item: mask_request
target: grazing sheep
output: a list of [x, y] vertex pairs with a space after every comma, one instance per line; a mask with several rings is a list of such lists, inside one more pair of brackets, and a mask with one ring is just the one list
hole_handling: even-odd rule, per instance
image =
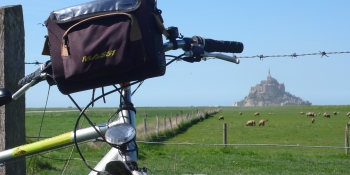
[[309, 116], [313, 117], [318, 116], [316, 114], [312, 112], [309, 112], [305, 114], [307, 115], [305, 116], [309, 117]]
[[239, 115], [242, 115], [242, 112], [239, 112]]
[[247, 120], [246, 126], [255, 126], [255, 120], [249, 120], [248, 122]]
[[334, 111], [333, 114], [335, 115], [339, 114], [338, 113]]
[[315, 119], [313, 117], [311, 121], [313, 124], [315, 121]]
[[303, 115], [304, 113], [305, 112], [300, 112], [300, 115]]
[[319, 116], [322, 114], [319, 112], [318, 115]]
[[350, 117], [350, 112], [349, 113], [348, 111], [347, 116]]
[[217, 119], [220, 120], [224, 120], [224, 116], [221, 116]]
[[259, 116], [259, 112], [255, 112], [254, 115], [255, 116]]
[[324, 117], [329, 118], [330, 118], [330, 114], [324, 113]]
[[259, 126], [264, 126], [265, 124], [268, 120], [260, 120], [259, 122]]

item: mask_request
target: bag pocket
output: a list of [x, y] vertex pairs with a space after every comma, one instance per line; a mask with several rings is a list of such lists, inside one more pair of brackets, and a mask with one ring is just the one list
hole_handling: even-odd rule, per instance
[[141, 33], [137, 21], [131, 14], [121, 13], [114, 13], [116, 14], [111, 14], [96, 16], [82, 20], [70, 27], [65, 33], [62, 38], [61, 54], [63, 61], [65, 79], [73, 81], [80, 81], [93, 78], [118, 74], [135, 69], [145, 62], [145, 55], [141, 38]]

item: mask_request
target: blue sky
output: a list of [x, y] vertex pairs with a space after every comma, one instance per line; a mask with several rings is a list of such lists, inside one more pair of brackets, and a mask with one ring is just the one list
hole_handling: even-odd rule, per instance
[[[236, 56], [278, 55], [318, 53], [319, 51], [332, 52], [339, 52], [350, 51], [350, 14], [349, 10], [350, 1], [346, 0], [327, 1], [323, 0], [285, 0], [281, 1], [273, 0], [256, 1], [251, 0], [241, 1], [231, 0], [197, 1], [179, 0], [175, 1], [165, 0], [158, 0], [158, 8], [162, 10], [166, 28], [175, 25], [186, 38], [198, 35], [213, 39], [244, 42], [244, 51]], [[333, 54], [323, 58], [319, 55], [294, 58], [287, 57], [273, 58], [265, 58], [262, 62], [257, 58], [242, 58], [239, 65], [219, 60], [210, 60], [192, 64], [184, 62], [176, 62], [167, 67], [167, 71], [164, 76], [146, 80], [133, 97], [133, 103], [138, 106], [229, 106], [247, 96], [251, 87], [266, 79], [270, 68], [272, 77], [276, 78], [280, 83], [284, 83], [287, 91], [296, 96], [309, 101], [314, 105], [345, 105], [350, 104], [350, 89], [349, 72], [350, 54]], [[44, 22], [48, 17], [51, 11], [86, 2], [82, 0], [70, 1], [66, 0], [54, 1], [32, 0], [0, 0], [0, 6], [13, 5], [22, 5], [24, 14], [26, 51], [25, 62], [31, 62], [38, 61], [43, 62], [50, 58], [41, 55], [44, 37], [47, 33], [46, 28], [39, 24]], [[26, 93], [26, 107], [44, 107], [48, 89], [48, 85], [44, 82], [35, 86]], [[49, 95], [48, 107], [65, 107], [74, 105], [67, 96], [61, 95], [56, 86], [52, 86]], [[80, 106], [87, 105], [91, 96], [91, 90], [85, 92], [72, 94]], [[99, 101], [95, 106], [118, 106], [118, 97], [116, 93], [107, 97], [107, 105]], [[25, 65], [27, 75], [38, 68], [33, 65]], [[177, 55], [183, 53], [180, 51], [173, 51], [166, 53]]]

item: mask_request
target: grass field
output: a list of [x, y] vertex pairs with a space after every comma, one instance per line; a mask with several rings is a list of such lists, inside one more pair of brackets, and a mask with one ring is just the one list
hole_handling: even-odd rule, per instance
[[[286, 107], [222, 107], [221, 112], [200, 122], [196, 123], [183, 131], [177, 131], [175, 135], [171, 134], [162, 144], [151, 144], [139, 143], [139, 167], [147, 166], [153, 174], [205, 174], [209, 175], [216, 174], [349, 174], [350, 160], [345, 154], [344, 143], [345, 124], [350, 120], [345, 114], [350, 111], [350, 106], [288, 106]], [[43, 154], [46, 157], [63, 159], [59, 161], [38, 156], [34, 164], [34, 159], [27, 158], [28, 169], [38, 168], [33, 174], [60, 174], [65, 163], [72, 149], [71, 146], [67, 148]], [[78, 112], [47, 112], [43, 123], [42, 136], [51, 136], [72, 130]], [[140, 125], [145, 112], [152, 122], [157, 113], [161, 116], [173, 114], [183, 111], [183, 113], [190, 113], [197, 110], [203, 110], [208, 108], [184, 107], [175, 108], [167, 107], [165, 108], [137, 108], [137, 120]], [[82, 143], [81, 148], [87, 160], [89, 160], [92, 167], [109, 149], [103, 143]], [[37, 136], [43, 113], [26, 113], [26, 122], [27, 136]], [[96, 123], [105, 122], [116, 109], [108, 108], [98, 108], [89, 110], [89, 116]], [[64, 174], [87, 174], [90, 170], [80, 161], [72, 159]], [[315, 117], [315, 123], [311, 123], [311, 118], [300, 114], [300, 112], [330, 113], [332, 118], [325, 118], [321, 116]], [[246, 121], [252, 119], [258, 121], [262, 119], [269, 120], [264, 127], [254, 126], [245, 126]], [[218, 145], [223, 143], [223, 122], [227, 123], [227, 137], [228, 147]], [[222, 115], [226, 117], [224, 121], [217, 119]], [[253, 116], [254, 112], [259, 112], [261, 116]], [[80, 158], [74, 151], [73, 158]], [[333, 115], [334, 111], [340, 112], [337, 116]], [[242, 116], [237, 114], [243, 112]]]

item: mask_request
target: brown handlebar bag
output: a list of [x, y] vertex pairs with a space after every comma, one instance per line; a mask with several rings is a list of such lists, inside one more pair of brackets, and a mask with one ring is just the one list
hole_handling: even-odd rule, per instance
[[154, 77], [165, 75], [165, 56], [164, 56], [162, 35], [165, 30], [161, 21], [160, 10], [156, 9], [156, 0], [96, 0], [87, 3], [74, 6], [52, 12], [45, 23], [48, 30], [47, 44], [42, 54], [51, 56], [53, 71], [53, 77], [61, 93], [68, 94], [95, 88], [131, 81], [142, 80]]

